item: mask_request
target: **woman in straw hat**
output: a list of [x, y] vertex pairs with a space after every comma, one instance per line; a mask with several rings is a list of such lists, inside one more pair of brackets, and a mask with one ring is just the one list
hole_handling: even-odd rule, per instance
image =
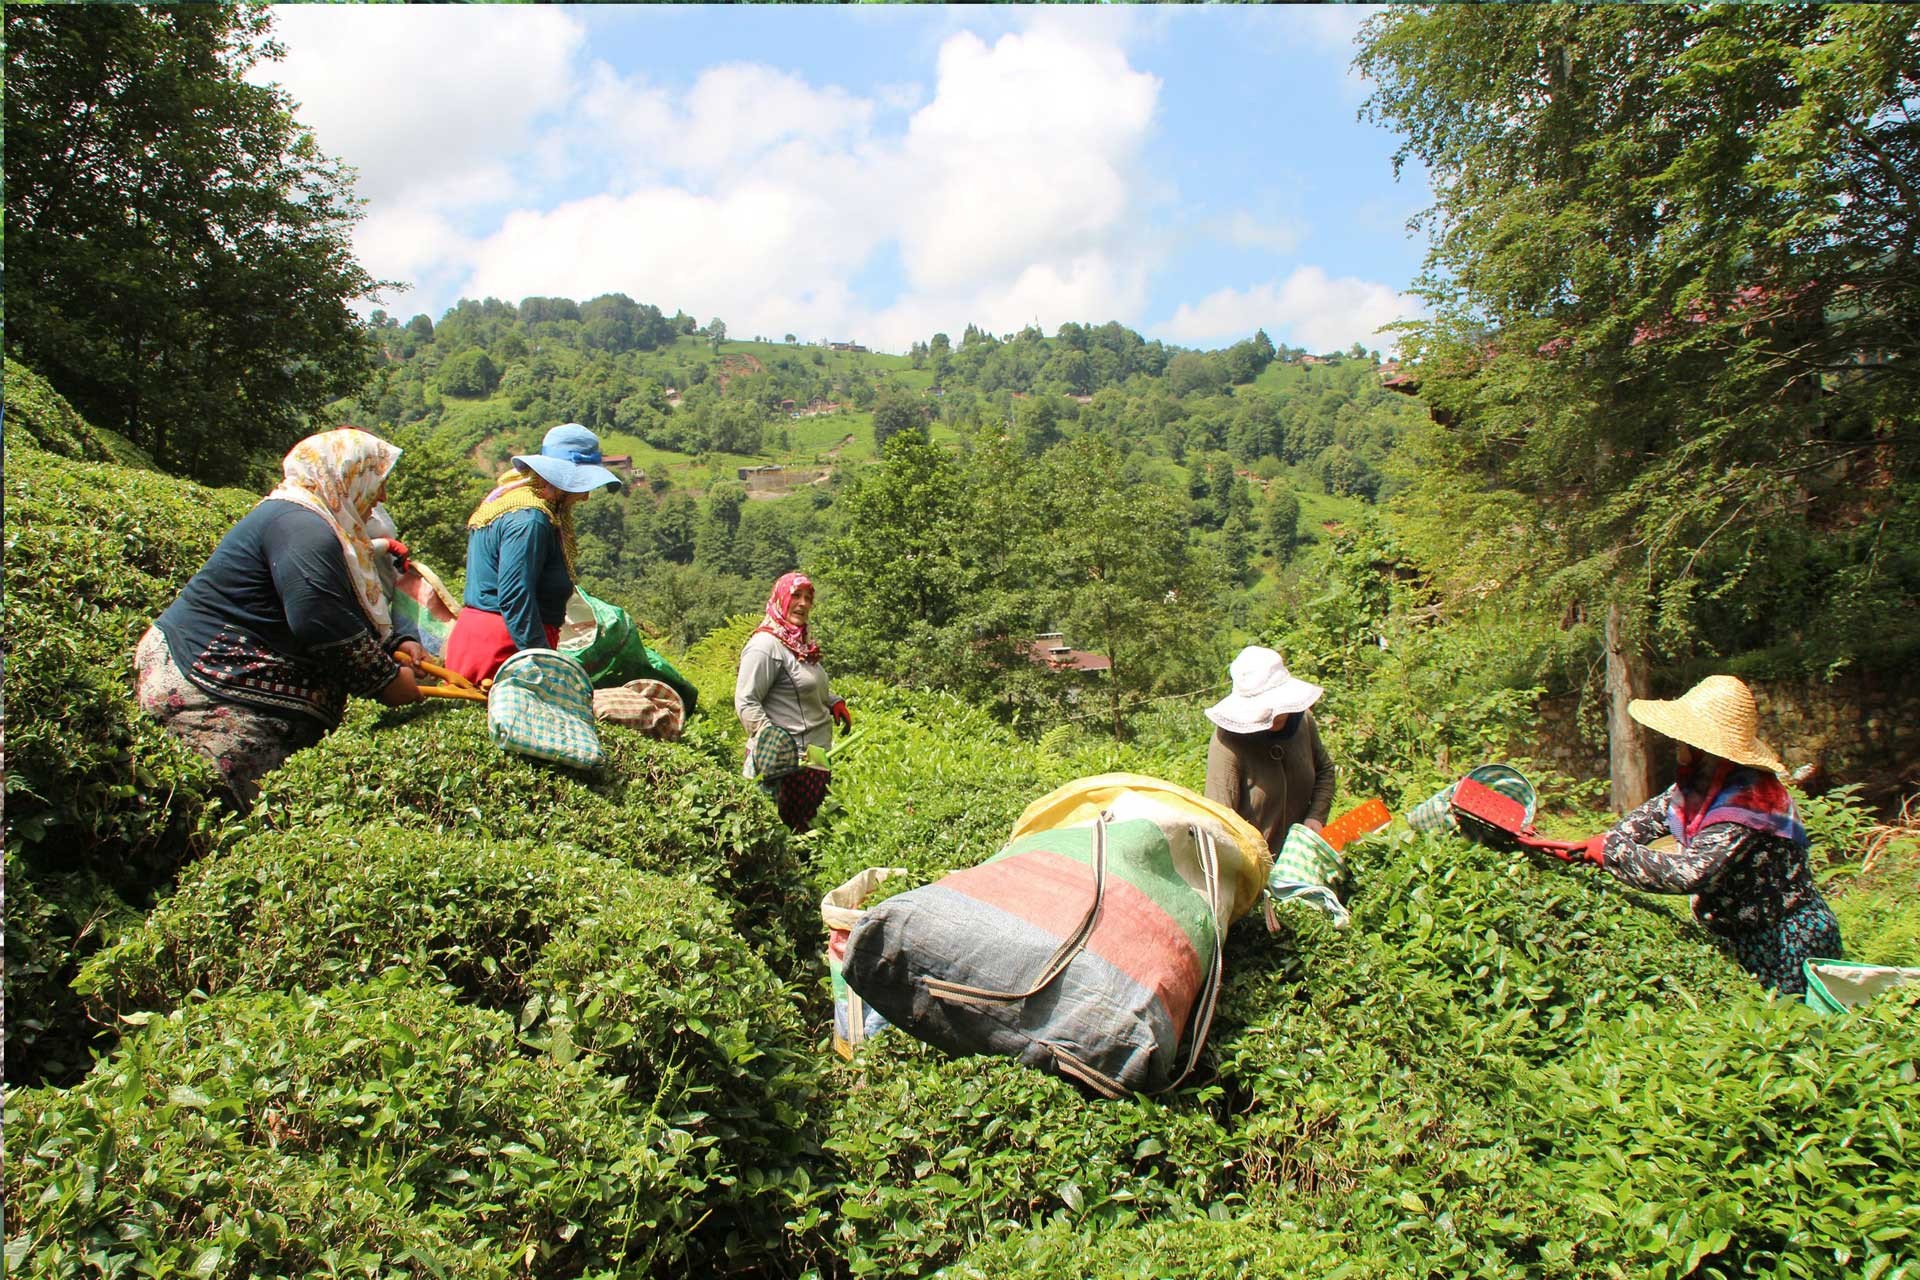
[[[1804, 993], [1803, 960], [1842, 955], [1838, 923], [1812, 879], [1806, 832], [1778, 775], [1785, 767], [1757, 737], [1757, 713], [1753, 696], [1743, 681], [1715, 674], [1673, 701], [1633, 700], [1628, 713], [1639, 722], [1676, 741], [1677, 782], [1630, 814], [1616, 828], [1589, 841], [1585, 857], [1628, 885], [1653, 892], [1691, 894], [1696, 919], [1763, 983], [1785, 994]], [[1668, 834], [1678, 842], [1673, 852], [1658, 852], [1648, 846]]]
[[1233, 692], [1204, 712], [1217, 727], [1209, 746], [1205, 796], [1230, 807], [1264, 833], [1271, 849], [1280, 850], [1289, 827], [1299, 823], [1318, 833], [1328, 817], [1335, 785], [1334, 767], [1309, 710], [1324, 692], [1320, 687], [1290, 675], [1280, 655], [1273, 649], [1253, 645], [1242, 650], [1229, 666]]

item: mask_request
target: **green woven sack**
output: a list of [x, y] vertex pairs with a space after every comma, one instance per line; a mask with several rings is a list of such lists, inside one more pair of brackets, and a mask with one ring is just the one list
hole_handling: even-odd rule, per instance
[[527, 649], [514, 654], [498, 669], [488, 696], [488, 725], [493, 742], [505, 750], [578, 768], [595, 768], [605, 757], [594, 721], [593, 688], [582, 666], [570, 656], [553, 649]]
[[801, 766], [801, 753], [798, 741], [794, 735], [778, 725], [767, 721], [749, 742], [747, 765], [750, 775], [764, 782], [776, 781], [798, 771]]
[[1823, 1014], [1840, 1013], [1886, 990], [1912, 983], [1920, 983], [1920, 969], [1812, 958], [1803, 962], [1803, 973], [1806, 979], [1805, 1004]]
[[[679, 694], [687, 716], [694, 714], [699, 691], [676, 670], [668, 660], [646, 643], [645, 636], [626, 609], [592, 596], [584, 587], [576, 585], [575, 594], [590, 613], [593, 626], [591, 638], [577, 648], [571, 638], [563, 638], [561, 649], [580, 662], [595, 688], [613, 688], [638, 679], [660, 680]], [[568, 633], [585, 630], [583, 619], [576, 624], [577, 611], [570, 603]]]

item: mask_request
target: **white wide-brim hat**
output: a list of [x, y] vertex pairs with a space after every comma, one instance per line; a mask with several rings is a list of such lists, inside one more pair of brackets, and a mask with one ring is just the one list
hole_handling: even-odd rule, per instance
[[1241, 651], [1229, 666], [1234, 689], [1227, 697], [1205, 710], [1206, 716], [1220, 728], [1237, 733], [1257, 733], [1271, 728], [1273, 720], [1280, 715], [1306, 711], [1323, 695], [1322, 687], [1290, 675], [1280, 655], [1269, 647], [1249, 646]]
[[1664, 735], [1735, 763], [1782, 773], [1785, 765], [1758, 736], [1758, 716], [1755, 701], [1749, 688], [1735, 676], [1715, 675], [1706, 677], [1679, 698], [1671, 701], [1633, 699], [1627, 707], [1630, 717]]

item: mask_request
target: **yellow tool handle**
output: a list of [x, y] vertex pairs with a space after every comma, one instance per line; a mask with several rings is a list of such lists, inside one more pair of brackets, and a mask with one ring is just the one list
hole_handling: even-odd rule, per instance
[[419, 685], [417, 690], [422, 696], [460, 699], [485, 703], [488, 699], [486, 694], [476, 689], [429, 685]]

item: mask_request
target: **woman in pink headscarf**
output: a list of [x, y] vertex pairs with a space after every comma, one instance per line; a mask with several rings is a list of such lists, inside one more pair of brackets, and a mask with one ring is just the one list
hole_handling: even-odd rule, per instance
[[853, 720], [844, 700], [834, 696], [808, 625], [816, 594], [810, 578], [792, 571], [776, 580], [762, 621], [743, 648], [736, 684], [735, 708], [748, 737], [745, 776], [756, 778], [775, 800], [783, 821], [796, 832], [808, 830], [824, 799], [830, 778], [829, 771], [799, 763], [810, 746], [826, 747], [831, 742], [834, 723], [849, 731]]

